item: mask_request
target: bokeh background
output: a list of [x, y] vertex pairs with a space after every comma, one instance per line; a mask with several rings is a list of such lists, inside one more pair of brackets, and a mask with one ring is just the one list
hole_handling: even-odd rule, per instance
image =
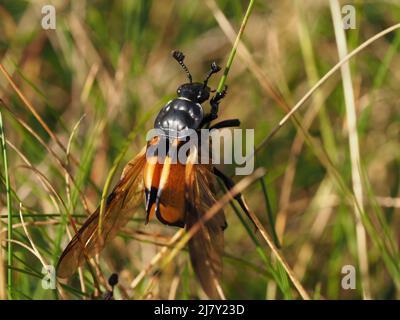
[[[57, 291], [42, 288], [42, 264], [55, 265], [72, 232], [66, 214], [71, 213], [79, 225], [99, 203], [104, 184], [116, 159], [121, 158], [112, 184], [116, 182], [123, 167], [145, 144], [145, 136], [161, 106], [174, 96], [177, 86], [187, 80], [169, 52], [174, 49], [181, 49], [195, 79], [202, 79], [212, 60], [224, 66], [249, 1], [208, 0], [162, 1], [54, 1], [0, 0], [0, 62], [15, 84], [14, 89], [4, 72], [0, 72], [0, 94], [10, 180], [12, 207], [7, 208], [4, 160], [1, 156], [0, 211], [0, 298], [7, 299], [7, 216], [11, 208], [13, 231], [12, 298], [17, 299], [77, 299], [94, 297], [93, 279], [87, 268], [67, 283], [57, 285]], [[344, 98], [348, 87], [344, 89], [340, 71], [333, 74], [298, 111], [256, 155], [256, 167], [265, 167], [267, 174], [244, 191], [248, 204], [272, 235], [277, 234], [283, 255], [310, 296], [315, 299], [396, 299], [400, 293], [399, 229], [400, 225], [400, 31], [394, 31], [377, 40], [350, 60], [350, 78], [354, 95], [353, 111], [357, 120], [357, 131], [348, 131], [349, 110]], [[243, 128], [255, 129], [255, 145], [259, 145], [284, 116], [324, 74], [340, 60], [329, 0], [256, 1], [243, 37], [243, 44], [235, 58], [227, 80], [229, 92], [220, 109], [220, 119], [241, 118]], [[119, 299], [189, 299], [206, 298], [193, 274], [186, 249], [159, 273], [158, 264], [147, 268], [177, 230], [155, 221], [144, 227], [142, 209], [98, 259], [101, 272], [95, 275], [103, 290], [106, 277], [117, 271], [121, 280], [115, 296]], [[224, 272], [222, 286], [228, 299], [300, 299], [298, 293], [260, 235], [242, 214], [228, 205], [226, 212], [229, 227], [225, 232]], [[396, 1], [360, 1], [340, 2], [356, 8], [356, 29], [345, 31], [348, 53], [376, 34], [400, 21], [400, 3]], [[56, 31], [41, 28], [42, 6], [48, 4], [56, 7]], [[356, 289], [346, 290], [341, 287], [344, 265], [353, 265], [356, 272]], [[132, 290], [131, 283], [142, 271], [145, 277]], [[234, 175], [234, 165], [220, 167], [229, 175]], [[349, 143], [349, 135], [358, 138], [359, 149]], [[216, 88], [221, 75], [213, 77], [209, 84]], [[352, 154], [360, 157], [359, 166], [352, 165]]]

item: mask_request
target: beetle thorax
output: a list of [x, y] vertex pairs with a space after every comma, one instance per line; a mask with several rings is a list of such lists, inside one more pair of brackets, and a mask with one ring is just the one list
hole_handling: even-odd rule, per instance
[[203, 119], [203, 109], [201, 105], [183, 97], [179, 97], [173, 100], [172, 100], [165, 105], [161, 110], [156, 118], [154, 125], [155, 129], [161, 129], [167, 136], [174, 135], [181, 136], [183, 131], [187, 129], [193, 129], [195, 130], [199, 128]]

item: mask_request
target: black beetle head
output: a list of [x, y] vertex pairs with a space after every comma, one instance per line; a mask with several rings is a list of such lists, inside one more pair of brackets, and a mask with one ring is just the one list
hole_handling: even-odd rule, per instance
[[177, 89], [177, 93], [179, 97], [182, 97], [190, 100], [196, 103], [200, 103], [200, 104], [209, 99], [210, 95], [210, 89], [209, 87], [204, 85], [204, 83], [199, 83], [193, 82], [195, 83], [186, 83], [182, 85]]
[[209, 99], [211, 90], [207, 85], [209, 78], [214, 74], [220, 71], [222, 69], [214, 62], [212, 62], [210, 70], [206, 75], [205, 80], [201, 83], [196, 82], [192, 82], [192, 76], [187, 67], [183, 62], [185, 57], [182, 52], [176, 50], [172, 52], [173, 58], [178, 62], [187, 75], [189, 82], [182, 85], [178, 88], [177, 93], [179, 97], [186, 98], [196, 103], [200, 103], [200, 104]]

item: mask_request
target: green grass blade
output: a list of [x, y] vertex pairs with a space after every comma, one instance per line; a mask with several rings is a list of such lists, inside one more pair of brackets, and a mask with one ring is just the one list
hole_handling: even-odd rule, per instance
[[[2, 114], [0, 110], [0, 124], [1, 146], [2, 152], [5, 177], [6, 195], [7, 209], [8, 217], [7, 232], [7, 236], [8, 240], [13, 239], [12, 216], [12, 209], [11, 194], [10, 179], [8, 169], [8, 162], [6, 146], [6, 140], [4, 130]], [[13, 263], [13, 245], [11, 241], [8, 241], [7, 244], [7, 285], [8, 299], [11, 300], [13, 299], [12, 291], [13, 289], [13, 275], [12, 271]]]

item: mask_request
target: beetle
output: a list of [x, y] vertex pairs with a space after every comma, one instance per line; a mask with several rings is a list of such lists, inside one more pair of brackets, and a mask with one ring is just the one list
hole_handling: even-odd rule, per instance
[[[153, 216], [167, 225], [189, 229], [199, 222], [206, 213], [217, 201], [216, 177], [220, 178], [227, 188], [231, 189], [234, 185], [232, 180], [211, 164], [196, 163], [202, 150], [193, 148], [184, 163], [173, 163], [169, 155], [162, 156], [160, 162], [160, 155], [156, 153], [150, 154], [146, 152], [152, 147], [157, 146], [163, 141], [167, 141], [169, 146], [179, 148], [189, 136], [188, 132], [197, 132], [204, 128], [211, 130], [239, 126], [241, 122], [237, 119], [222, 121], [210, 126], [210, 123], [218, 118], [219, 103], [226, 95], [227, 87], [210, 98], [212, 91], [208, 85], [209, 77], [222, 70], [214, 61], [203, 82], [192, 82], [192, 76], [184, 62], [185, 57], [181, 51], [173, 51], [172, 55], [185, 72], [189, 81], [179, 86], [177, 90], [177, 97], [162, 107], [155, 119], [154, 126], [161, 133], [149, 141], [139, 154], [124, 167], [121, 178], [107, 198], [100, 228], [100, 206], [89, 216], [62, 253], [57, 266], [57, 277], [68, 278], [89, 258], [99, 253], [105, 246], [129, 220], [138, 209], [144, 198], [146, 214], [146, 225]], [[227, 226], [224, 213], [222, 209], [210, 219], [201, 225], [200, 229], [190, 239], [188, 245], [191, 262], [196, 275], [205, 293], [211, 298], [221, 298], [219, 283], [222, 273], [222, 258], [224, 243], [223, 231]], [[248, 214], [248, 209], [241, 194], [237, 194], [235, 198], [243, 210]], [[206, 113], [203, 104], [209, 100], [211, 107], [210, 112]]]

